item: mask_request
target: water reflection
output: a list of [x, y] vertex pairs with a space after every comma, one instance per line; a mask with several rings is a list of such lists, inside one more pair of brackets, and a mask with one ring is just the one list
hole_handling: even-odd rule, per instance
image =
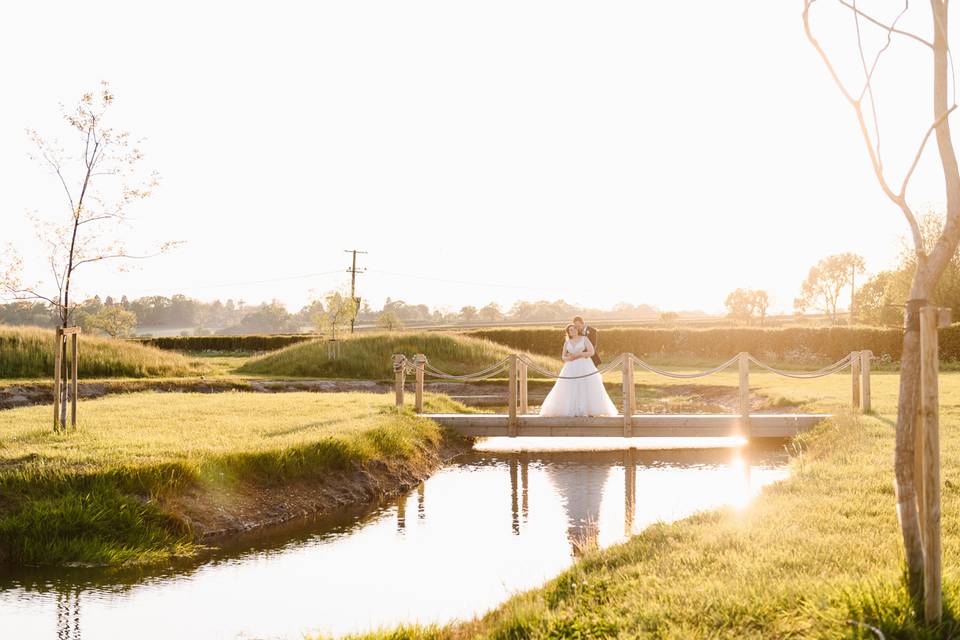
[[785, 476], [783, 449], [753, 449], [479, 452], [461, 458], [402, 497], [371, 506], [343, 510], [332, 516], [303, 520], [242, 538], [202, 559], [175, 562], [159, 568], [25, 570], [0, 578], [0, 638], [108, 638], [113, 637], [172, 638], [300, 637], [307, 633], [343, 634], [406, 622], [443, 622], [482, 613], [518, 591], [536, 586], [559, 572], [587, 547], [609, 545], [658, 521], [667, 521], [721, 505], [745, 506], [761, 486]]

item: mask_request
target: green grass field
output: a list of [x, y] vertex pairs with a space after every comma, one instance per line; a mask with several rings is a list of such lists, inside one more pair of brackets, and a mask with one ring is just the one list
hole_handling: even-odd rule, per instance
[[[104, 378], [125, 377], [129, 378], [190, 376], [207, 372], [209, 368], [201, 361], [187, 358], [180, 354], [125, 341], [81, 335], [79, 345], [80, 353], [78, 375], [82, 378]], [[54, 331], [31, 327], [14, 327], [0, 326], [0, 378], [32, 379], [52, 377], [54, 368]]]
[[384, 639], [495, 638], [643, 638], [674, 639], [715, 638], [877, 638], [864, 624], [875, 625], [887, 638], [959, 638], [960, 568], [960, 374], [941, 375], [942, 499], [945, 616], [941, 628], [927, 629], [916, 620], [902, 580], [903, 556], [894, 506], [893, 455], [897, 376], [888, 373], [875, 376], [873, 390], [875, 414], [866, 416], [848, 413], [849, 376], [837, 376], [816, 381], [792, 381], [752, 375], [755, 390], [803, 398], [811, 410], [835, 411], [837, 415], [794, 443], [791, 478], [766, 488], [746, 509], [729, 508], [699, 514], [679, 522], [653, 526], [625, 543], [592, 553], [541, 588], [514, 597], [481, 619], [440, 627], [408, 627], [360, 637]]
[[[379, 380], [392, 378], [391, 355], [397, 353], [405, 354], [409, 357], [419, 353], [427, 354], [431, 364], [440, 370], [455, 375], [474, 372], [503, 359], [512, 351], [507, 348], [487, 340], [446, 333], [421, 332], [417, 333], [398, 333], [358, 334], [343, 341], [340, 346], [339, 357], [331, 358], [327, 343], [316, 341], [296, 344], [253, 359], [238, 368], [239, 373], [293, 377], [354, 378]], [[560, 360], [541, 356], [530, 356], [539, 364], [553, 370], [559, 370]]]
[[[199, 491], [214, 501], [247, 484], [261, 486], [324, 475], [372, 460], [417, 463], [436, 451], [442, 435], [438, 425], [408, 412], [397, 414], [390, 397], [370, 394], [253, 393], [195, 394], [135, 393], [79, 403], [79, 430], [65, 434], [51, 434], [47, 406], [0, 411], [0, 556], [14, 563], [84, 562], [102, 564], [149, 561], [191, 552], [195, 541], [185, 523], [161, 505], [185, 491]], [[464, 409], [442, 397], [429, 396], [426, 403], [436, 410], [455, 411]]]

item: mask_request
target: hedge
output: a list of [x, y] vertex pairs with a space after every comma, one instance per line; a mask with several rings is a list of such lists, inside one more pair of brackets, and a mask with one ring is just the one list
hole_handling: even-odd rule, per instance
[[[731, 327], [698, 329], [682, 328], [605, 328], [599, 330], [599, 351], [608, 358], [622, 352], [631, 352], [640, 357], [662, 354], [680, 354], [713, 359], [724, 359], [742, 351], [749, 351], [760, 359], [805, 360], [809, 359], [838, 360], [852, 351], [868, 349], [881, 358], [898, 361], [901, 353], [903, 332], [900, 328], [854, 327], [795, 327], [780, 328]], [[468, 334], [503, 344], [513, 349], [554, 356], [560, 352], [563, 336], [561, 329], [537, 328], [476, 329]], [[960, 322], [940, 330], [939, 336], [941, 359], [946, 360], [960, 360]]]
[[299, 335], [239, 335], [181, 336], [159, 337], [138, 340], [144, 344], [167, 350], [191, 352], [216, 351], [221, 352], [262, 352], [276, 350], [293, 344], [317, 338], [309, 334]]

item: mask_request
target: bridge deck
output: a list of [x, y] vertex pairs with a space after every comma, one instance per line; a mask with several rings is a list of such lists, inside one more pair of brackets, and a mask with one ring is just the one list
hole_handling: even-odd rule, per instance
[[[747, 435], [751, 438], [788, 438], [810, 428], [831, 414], [751, 414], [749, 418], [749, 431], [745, 434], [741, 432], [741, 419], [739, 415], [723, 414], [700, 414], [688, 415], [666, 414], [644, 414], [631, 416], [632, 437], [721, 437]], [[515, 435], [525, 437], [624, 437], [624, 416], [594, 417], [548, 417], [536, 415], [519, 415]], [[504, 414], [422, 414], [467, 437], [510, 436], [509, 417]]]

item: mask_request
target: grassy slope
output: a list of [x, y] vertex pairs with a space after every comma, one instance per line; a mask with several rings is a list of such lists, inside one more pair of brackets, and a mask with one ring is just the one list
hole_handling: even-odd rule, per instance
[[[317, 476], [370, 460], [415, 460], [436, 449], [441, 437], [437, 424], [407, 413], [397, 415], [389, 397], [369, 394], [167, 394], [139, 393], [79, 403], [79, 431], [60, 436], [50, 433], [47, 406], [0, 411], [0, 556], [17, 563], [56, 563], [70, 561], [109, 563], [148, 561], [191, 550], [192, 534], [179, 520], [158, 507], [157, 500], [187, 489], [208, 490], [212, 495], [243, 483], [266, 483]], [[436, 410], [456, 410], [449, 401], [429, 396], [427, 400]]]
[[[960, 374], [942, 375], [943, 537], [946, 623], [935, 631], [917, 625], [901, 579], [902, 554], [894, 506], [892, 466], [896, 375], [877, 376], [874, 381], [874, 417], [840, 414], [799, 440], [791, 478], [768, 488], [749, 507], [706, 512], [676, 523], [654, 526], [625, 543], [593, 554], [541, 588], [517, 596], [482, 619], [445, 628], [404, 628], [369, 636], [380, 638], [702, 638], [874, 638], [873, 634], [857, 622], [875, 625], [889, 638], [960, 637], [955, 617], [960, 601], [960, 518]], [[803, 383], [812, 408], [841, 410], [849, 390], [849, 378]], [[782, 382], [766, 381], [767, 390], [796, 394], [794, 381]]]
[[[504, 358], [511, 352], [508, 348], [486, 340], [445, 333], [407, 333], [359, 334], [341, 342], [339, 358], [328, 358], [328, 345], [320, 340], [293, 345], [252, 360], [237, 370], [242, 373], [287, 376], [374, 379], [392, 378], [391, 354], [402, 353], [410, 357], [417, 353], [426, 353], [431, 364], [442, 371], [456, 375], [478, 371]], [[541, 365], [553, 370], [559, 370], [559, 361], [541, 356], [531, 356]]]
[[[140, 378], [144, 377], [193, 375], [205, 372], [206, 366], [200, 362], [186, 358], [182, 355], [130, 342], [82, 335], [80, 341], [79, 376], [83, 378], [90, 377], [125, 377]], [[54, 366], [54, 331], [31, 327], [14, 327], [0, 326], [0, 378], [34, 378], [51, 376]]]

